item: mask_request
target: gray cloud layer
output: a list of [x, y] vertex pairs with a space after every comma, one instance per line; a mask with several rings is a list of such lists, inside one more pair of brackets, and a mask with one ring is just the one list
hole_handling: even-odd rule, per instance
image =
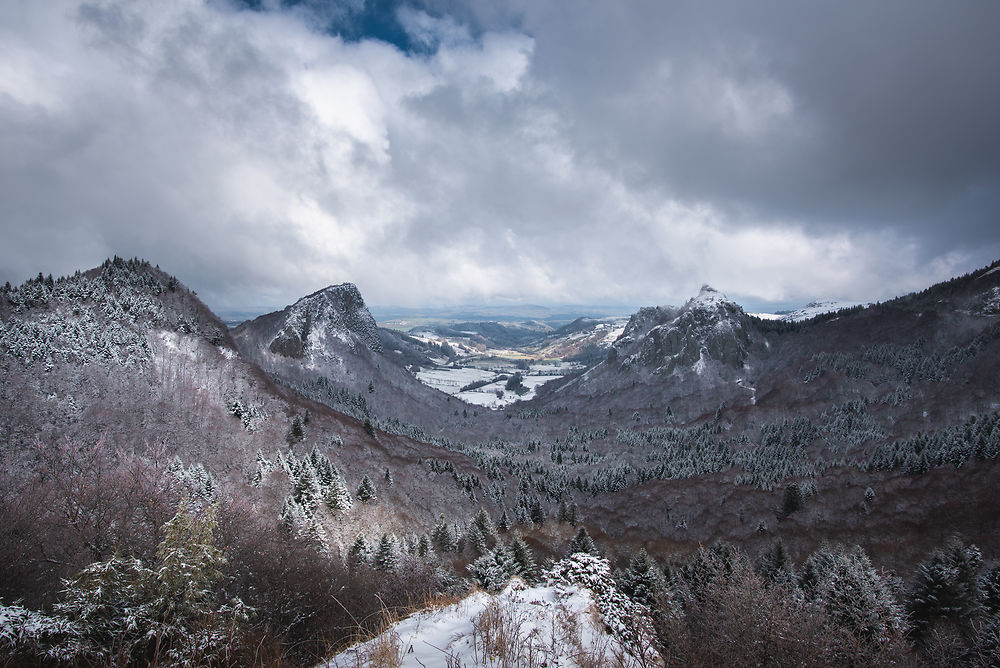
[[373, 39], [348, 42], [319, 32], [302, 12], [250, 12], [203, 0], [95, 2], [23, 0], [0, 5], [0, 280], [18, 281], [39, 271], [61, 273], [94, 265], [110, 254], [144, 256], [177, 274], [217, 308], [277, 306], [329, 283], [352, 280], [372, 302], [406, 304], [500, 300], [644, 303], [681, 301], [703, 282], [751, 299], [794, 301], [822, 295], [861, 299], [889, 297], [1000, 257], [1000, 86], [999, 5], [992, 1], [841, 3], [438, 2], [402, 7], [397, 17], [416, 43], [438, 45], [431, 54], [413, 55]]

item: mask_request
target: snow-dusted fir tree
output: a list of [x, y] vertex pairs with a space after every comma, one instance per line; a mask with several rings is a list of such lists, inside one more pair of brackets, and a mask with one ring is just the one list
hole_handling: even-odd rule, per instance
[[324, 491], [324, 499], [328, 507], [334, 511], [348, 511], [353, 505], [353, 500], [346, 483], [342, 475], [336, 467], [331, 466], [329, 471], [330, 477], [330, 482]]
[[637, 602], [651, 608], [655, 606], [657, 599], [665, 588], [665, 578], [663, 572], [643, 548], [638, 553], [631, 559], [627, 569], [619, 574], [617, 578], [618, 585], [621, 591]]
[[372, 558], [371, 565], [375, 570], [391, 572], [396, 570], [398, 566], [400, 557], [399, 550], [395, 536], [387, 533], [382, 535], [378, 545]]
[[288, 536], [304, 539], [309, 539], [309, 527], [312, 522], [312, 517], [307, 513], [305, 509], [290, 496], [285, 498], [279, 514], [280, 526], [283, 532]]
[[255, 487], [260, 485], [269, 473], [274, 470], [275, 465], [265, 457], [261, 449], [258, 449], [256, 454], [255, 463], [255, 468], [249, 478], [250, 484]]
[[432, 531], [431, 537], [435, 550], [440, 553], [456, 551], [458, 544], [457, 538], [451, 527], [445, 520], [445, 516], [441, 514], [437, 523]]
[[869, 642], [890, 642], [904, 630], [903, 612], [893, 595], [886, 578], [872, 566], [869, 558], [859, 546], [851, 550], [841, 547], [822, 547], [811, 555], [803, 565], [799, 583], [807, 599], [820, 606], [834, 623], [852, 632], [856, 637]]
[[472, 555], [476, 557], [484, 555], [489, 551], [486, 538], [477, 524], [473, 523], [468, 528], [465, 534], [465, 547], [471, 551]]
[[580, 527], [578, 531], [567, 547], [567, 556], [578, 552], [591, 554], [596, 556], [598, 554], [596, 546], [585, 527]]
[[431, 542], [427, 534], [423, 533], [419, 537], [417, 544], [416, 551], [417, 556], [422, 558], [427, 556], [431, 549]]
[[374, 485], [368, 475], [365, 475], [362, 480], [356, 493], [356, 497], [361, 503], [370, 504], [374, 504], [377, 500], [377, 493]]
[[792, 585], [796, 583], [797, 579], [793, 563], [786, 550], [782, 541], [778, 538], [762, 557], [759, 570], [761, 574], [768, 582]]
[[908, 594], [908, 612], [918, 635], [924, 633], [925, 629], [936, 619], [950, 619], [967, 631], [982, 608], [982, 583], [978, 573], [983, 561], [980, 550], [974, 545], [965, 545], [954, 539], [943, 549], [937, 550], [919, 565]]
[[313, 514], [322, 496], [322, 492], [316, 472], [309, 458], [304, 458], [295, 464], [292, 483], [293, 485], [292, 496], [296, 503], [302, 507], [308, 516]]
[[514, 564], [513, 574], [521, 577], [530, 582], [534, 580], [537, 576], [537, 568], [531, 550], [521, 536], [516, 536], [510, 543], [509, 548]]
[[363, 563], [366, 564], [370, 561], [372, 549], [370, 545], [363, 535], [359, 533], [348, 552], [348, 567], [355, 568]]
[[502, 545], [480, 557], [468, 567], [470, 574], [484, 590], [495, 593], [501, 590], [507, 582], [515, 573], [517, 565], [509, 549]]

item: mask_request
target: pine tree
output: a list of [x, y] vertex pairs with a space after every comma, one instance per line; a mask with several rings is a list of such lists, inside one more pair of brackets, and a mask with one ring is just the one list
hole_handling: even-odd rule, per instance
[[362, 564], [367, 564], [371, 556], [371, 547], [362, 534], [358, 534], [348, 553], [348, 566], [353, 569]]
[[273, 464], [265, 458], [261, 449], [258, 449], [256, 454], [255, 465], [255, 470], [250, 477], [250, 482], [252, 486], [257, 487], [263, 482], [264, 477], [268, 475], [273, 469]]
[[528, 581], [533, 581], [537, 574], [537, 568], [531, 550], [521, 536], [516, 536], [511, 542], [509, 547], [514, 563], [514, 569], [511, 573], [521, 577]]
[[484, 555], [469, 565], [469, 571], [483, 589], [490, 592], [499, 592], [514, 573], [517, 565], [512, 555], [508, 549], [501, 545], [494, 550]]
[[585, 527], [580, 527], [577, 533], [569, 543], [566, 554], [568, 556], [578, 552], [588, 553], [595, 556], [599, 556], [596, 546]]
[[980, 589], [982, 593], [982, 602], [986, 615], [991, 617], [1000, 615], [1000, 564], [994, 566], [983, 575], [980, 581]]
[[484, 509], [480, 509], [474, 517], [473, 522], [474, 526], [479, 530], [486, 542], [487, 548], [493, 547], [498, 541], [498, 537], [496, 528], [488, 512]]
[[55, 611], [75, 624], [78, 633], [61, 643], [61, 652], [67, 655], [86, 654], [110, 663], [114, 649], [126, 658], [134, 656], [137, 661], [146, 651], [146, 632], [153, 623], [156, 612], [151, 603], [154, 574], [137, 559], [116, 556], [108, 561], [93, 563], [65, 582], [62, 600], [55, 605]]
[[330, 466], [330, 477], [331, 481], [327, 487], [324, 494], [324, 500], [328, 507], [333, 511], [348, 511], [353, 505], [353, 499], [347, 487], [346, 482], [336, 467]]
[[919, 636], [936, 617], [954, 620], [964, 631], [969, 631], [971, 622], [981, 609], [982, 591], [978, 571], [982, 563], [982, 555], [975, 545], [965, 546], [954, 540], [945, 549], [936, 551], [918, 567], [913, 583], [908, 594], [908, 610], [916, 632]]
[[361, 502], [367, 504], [374, 504], [377, 500], [377, 495], [375, 487], [370, 478], [366, 474], [362, 480], [356, 493], [356, 498]]
[[293, 419], [289, 428], [289, 431], [286, 437], [286, 441], [291, 445], [301, 441], [304, 439], [304, 430], [302, 420], [297, 414]]
[[657, 564], [648, 554], [645, 549], [640, 549], [639, 553], [631, 559], [627, 570], [622, 573], [619, 578], [619, 586], [621, 591], [637, 602], [651, 608], [655, 606], [657, 597], [665, 585], [665, 579]]
[[499, 520], [497, 524], [497, 529], [501, 532], [505, 533], [509, 531], [510, 527], [510, 520], [506, 511], [506, 509], [504, 509]]
[[426, 534], [421, 534], [418, 540], [417, 547], [416, 551], [418, 556], [422, 558], [427, 556], [430, 552], [431, 546], [430, 540]]
[[545, 520], [545, 513], [538, 498], [533, 498], [530, 509], [530, 517], [532, 522], [537, 525], [543, 524]]
[[431, 538], [433, 542], [435, 550], [440, 553], [453, 552], [457, 550], [458, 542], [454, 532], [445, 520], [443, 513], [439, 518], [438, 522], [432, 531]]
[[237, 598], [223, 605], [217, 598], [215, 588], [221, 577], [225, 559], [214, 544], [215, 506], [210, 506], [197, 513], [185, 498], [173, 518], [164, 525], [155, 568], [147, 569], [139, 560], [116, 557], [109, 561], [92, 564], [66, 583], [63, 599], [56, 606], [56, 610], [70, 621], [69, 633], [58, 649], [60, 656], [82, 665], [104, 664], [124, 665], [187, 665], [194, 663], [209, 665], [220, 663], [233, 642], [239, 642], [242, 624], [248, 621], [248, 610]]
[[389, 468], [386, 468], [384, 474], [384, 479], [387, 487], [392, 486], [393, 484], [393, 478]]
[[395, 571], [399, 563], [399, 557], [397, 543], [395, 537], [390, 534], [383, 534], [381, 538], [378, 546], [372, 559], [372, 566], [375, 570], [387, 572]]
[[486, 539], [477, 525], [473, 524], [468, 527], [465, 533], [464, 547], [470, 550], [474, 557], [485, 555], [489, 550]]
[[821, 547], [803, 565], [800, 584], [807, 600], [820, 605], [832, 622], [865, 641], [886, 640], [892, 636], [900, 634], [903, 628], [903, 613], [894, 598], [886, 580], [872, 565], [868, 557], [859, 546], [850, 551], [840, 547]]
[[573, 501], [569, 506], [568, 511], [567, 520], [569, 524], [575, 527], [579, 521], [579, 513], [577, 504]]
[[796, 578], [794, 566], [786, 551], [782, 541], [779, 539], [774, 541], [771, 547], [762, 557], [760, 567], [760, 573], [770, 583], [796, 584]]
[[310, 516], [317, 506], [322, 494], [316, 474], [311, 462], [307, 457], [296, 464], [293, 482], [292, 497], [303, 509]]

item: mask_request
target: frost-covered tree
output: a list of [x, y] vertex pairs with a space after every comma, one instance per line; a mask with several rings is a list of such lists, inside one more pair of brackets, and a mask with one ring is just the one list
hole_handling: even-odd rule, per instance
[[534, 580], [537, 576], [537, 569], [534, 558], [530, 549], [524, 540], [521, 536], [517, 536], [509, 543], [509, 549], [515, 565], [514, 569], [512, 573], [521, 577], [530, 582]]
[[982, 597], [981, 582], [978, 573], [982, 563], [982, 555], [975, 545], [962, 545], [957, 539], [943, 549], [934, 552], [918, 566], [913, 582], [908, 592], [907, 608], [916, 633], [920, 635], [934, 619], [949, 619], [968, 633], [972, 622], [982, 609]]
[[303, 440], [305, 436], [303, 422], [301, 418], [296, 415], [291, 422], [286, 438], [287, 442], [292, 445]]
[[473, 525], [477, 527], [482, 534], [491, 544], [495, 544], [498, 538], [496, 528], [488, 512], [484, 509], [480, 509], [473, 518]]
[[304, 458], [294, 466], [292, 498], [309, 516], [313, 513], [323, 495], [316, 472], [308, 458]]
[[384, 472], [384, 476], [383, 476], [386, 486], [389, 487], [393, 485], [393, 477], [389, 468], [386, 468]]
[[878, 643], [891, 643], [903, 631], [903, 612], [895, 600], [886, 578], [873, 567], [868, 557], [860, 547], [849, 550], [842, 547], [822, 547], [811, 555], [803, 565], [800, 584], [807, 599], [822, 608], [833, 623], [849, 631], [862, 641]]
[[657, 564], [644, 549], [640, 550], [630, 561], [628, 568], [620, 573], [616, 579], [620, 590], [635, 601], [652, 609], [656, 606], [664, 591], [666, 584], [664, 574]]
[[254, 471], [250, 474], [249, 479], [251, 485], [255, 487], [259, 486], [270, 472], [274, 470], [274, 464], [266, 459], [261, 449], [258, 449], [256, 454]]
[[391, 534], [386, 533], [382, 535], [371, 561], [371, 565], [375, 570], [389, 572], [395, 571], [399, 563], [399, 549], [395, 537]]
[[284, 534], [289, 537], [297, 537], [301, 538], [307, 535], [307, 531], [310, 521], [310, 517], [303, 507], [290, 496], [285, 498], [279, 514], [280, 525]]
[[469, 549], [473, 555], [477, 557], [485, 555], [489, 550], [486, 537], [476, 524], [472, 524], [468, 528], [465, 534], [465, 548]]
[[356, 493], [356, 497], [361, 503], [370, 504], [374, 504], [377, 500], [377, 494], [375, 486], [369, 477], [365, 475], [362, 480]]
[[348, 566], [353, 569], [364, 563], [368, 563], [371, 557], [372, 550], [370, 545], [363, 535], [359, 533], [348, 552]]
[[485, 591], [496, 593], [501, 590], [517, 569], [517, 564], [512, 554], [506, 547], [501, 545], [479, 558], [469, 565], [469, 573]]
[[422, 558], [427, 556], [431, 549], [431, 544], [430, 540], [426, 534], [422, 533], [419, 537], [417, 544], [416, 551], [417, 556]]
[[501, 532], [505, 533], [509, 531], [510, 527], [510, 519], [507, 513], [506, 508], [502, 512], [497, 524], [497, 529]]
[[787, 517], [799, 510], [803, 507], [805, 498], [802, 488], [797, 482], [792, 482], [787, 485], [785, 489], [781, 511], [782, 516]]
[[330, 474], [331, 481], [324, 490], [323, 497], [326, 504], [332, 511], [339, 511], [344, 512], [351, 509], [353, 505], [353, 500], [348, 488], [345, 480], [336, 467], [331, 467]]
[[443, 513], [432, 531], [431, 538], [433, 542], [435, 550], [440, 553], [453, 552], [457, 550], [458, 546], [458, 541], [456, 536], [452, 529], [446, 521]]
[[65, 635], [56, 651], [57, 655], [110, 662], [112, 659], [139, 660], [146, 651], [146, 634], [151, 627], [156, 613], [153, 603], [154, 593], [153, 589], [154, 573], [138, 559], [115, 557], [106, 561], [93, 563], [65, 582], [62, 599], [55, 605], [55, 611], [70, 622], [75, 633]]
[[793, 564], [786, 550], [782, 541], [778, 538], [762, 556], [759, 570], [762, 577], [769, 583], [776, 583], [797, 584], [796, 576]]
[[248, 619], [248, 610], [237, 598], [225, 604], [220, 600], [216, 590], [226, 560], [214, 544], [213, 533], [216, 523], [214, 505], [197, 512], [185, 498], [172, 519], [165, 524], [154, 568], [147, 568], [139, 560], [116, 557], [108, 561], [91, 564], [67, 582], [63, 597], [56, 607], [57, 612], [71, 622], [73, 632], [60, 643], [59, 652], [64, 658], [83, 663], [100, 662], [172, 665], [211, 664], [221, 660], [226, 650], [239, 637], [241, 624]]
[[580, 552], [590, 554], [597, 556], [598, 552], [595, 544], [585, 527], [580, 527], [576, 534], [567, 547], [566, 555], [568, 556]]

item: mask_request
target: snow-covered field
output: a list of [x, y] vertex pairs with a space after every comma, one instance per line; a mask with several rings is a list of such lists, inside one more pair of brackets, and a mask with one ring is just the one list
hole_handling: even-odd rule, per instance
[[500, 594], [493, 596], [479, 590], [456, 604], [419, 613], [392, 625], [380, 636], [345, 650], [323, 665], [327, 668], [342, 668], [373, 665], [377, 657], [390, 656], [400, 661], [383, 664], [409, 668], [524, 665], [539, 666], [614, 666], [618, 657], [626, 655], [616, 638], [607, 633], [598, 613], [590, 590], [574, 586], [556, 585], [530, 587], [519, 579], [514, 579]]
[[[579, 369], [582, 365], [566, 362], [552, 362], [548, 363], [531, 364], [527, 370], [521, 370], [523, 378], [522, 383], [529, 391], [521, 396], [504, 388], [508, 379], [492, 380], [500, 376], [509, 376], [519, 371], [515, 364], [500, 364], [487, 369], [471, 367], [423, 369], [416, 373], [416, 377], [424, 383], [458, 398], [467, 403], [492, 409], [498, 409], [520, 400], [528, 400], [535, 396], [537, 387], [547, 382], [560, 378], [573, 371]], [[461, 388], [473, 383], [488, 380], [492, 382], [473, 390], [461, 391]]]
[[766, 320], [780, 320], [788, 322], [799, 322], [807, 320], [822, 314], [831, 312], [860, 305], [862, 302], [855, 302], [832, 300], [814, 301], [799, 309], [786, 313], [775, 314], [773, 313], [751, 313], [750, 315]]

